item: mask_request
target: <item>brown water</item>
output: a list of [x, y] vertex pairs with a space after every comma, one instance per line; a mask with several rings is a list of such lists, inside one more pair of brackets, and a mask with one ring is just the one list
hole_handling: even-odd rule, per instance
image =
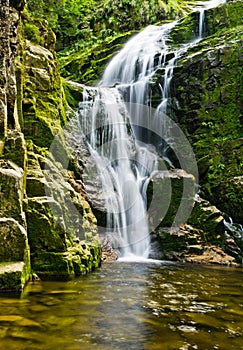
[[135, 263], [116, 262], [104, 265], [101, 269], [90, 275], [66, 282], [33, 282], [27, 286], [21, 298], [15, 298], [4, 295], [0, 297], [0, 350], [6, 350], [54, 350], [75, 350], [79, 349], [86, 350], [95, 349], [102, 350], [125, 349], [150, 350], [183, 349], [225, 349], [243, 349], [243, 269], [206, 267], [191, 265], [183, 265], [163, 262]]

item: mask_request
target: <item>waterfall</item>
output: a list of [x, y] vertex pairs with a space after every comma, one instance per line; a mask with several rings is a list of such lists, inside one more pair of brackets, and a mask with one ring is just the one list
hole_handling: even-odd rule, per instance
[[[84, 97], [79, 106], [78, 117], [80, 125], [80, 129], [85, 136], [90, 155], [96, 165], [96, 174], [99, 175], [107, 214], [106, 233], [111, 235], [116, 242], [123, 257], [136, 256], [148, 258], [150, 242], [147, 213], [146, 190], [151, 174], [157, 170], [158, 158], [157, 152], [158, 145], [153, 144], [152, 137], [144, 136], [143, 128], [139, 127], [141, 123], [141, 118], [147, 118], [146, 124], [147, 130], [163, 129], [163, 139], [165, 143], [159, 153], [165, 158], [167, 145], [172, 145], [174, 141], [171, 137], [170, 126], [167, 119], [160, 118], [168, 111], [168, 102], [170, 95], [170, 84], [173, 77], [174, 68], [180, 58], [195, 42], [173, 50], [168, 44], [168, 38], [171, 30], [178, 22], [174, 22], [160, 26], [151, 25], [129, 40], [122, 50], [112, 59], [105, 71], [98, 87], [84, 89]], [[157, 105], [156, 113], [145, 115], [144, 106], [151, 108], [152, 94], [151, 83], [154, 76], [159, 70], [161, 73], [163, 82], [160, 86], [161, 94], [161, 102]], [[205, 9], [223, 2], [223, 0], [213, 0], [200, 9], [199, 32], [199, 40], [203, 37], [204, 14]]]
[[228, 0], [211, 0], [211, 1], [199, 3], [198, 5], [195, 9], [195, 11], [199, 11], [199, 15], [198, 36], [197, 40], [201, 40], [203, 37], [204, 28], [205, 14], [205, 10], [216, 7], [221, 4], [225, 3]]

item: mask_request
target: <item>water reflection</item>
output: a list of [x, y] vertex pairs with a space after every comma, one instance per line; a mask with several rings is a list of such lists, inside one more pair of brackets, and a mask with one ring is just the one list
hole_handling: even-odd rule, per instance
[[100, 350], [123, 349], [151, 350], [184, 349], [243, 349], [243, 296], [242, 291], [243, 281], [242, 269], [206, 267], [158, 262], [146, 263], [137, 263], [119, 262], [106, 264], [102, 268], [93, 274], [67, 282], [35, 282], [28, 285], [21, 299], [4, 296], [0, 297], [0, 349], [19, 350], [59, 349], [72, 350], [80, 349], [85, 350], [96, 349]]

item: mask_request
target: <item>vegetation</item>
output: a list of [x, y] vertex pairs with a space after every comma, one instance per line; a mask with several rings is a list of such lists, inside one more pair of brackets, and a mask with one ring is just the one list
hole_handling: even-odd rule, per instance
[[[41, 18], [47, 20], [56, 36], [56, 48], [61, 66], [61, 73], [63, 77], [89, 84], [96, 80], [110, 56], [115, 53], [124, 42], [124, 39], [133, 32], [139, 30], [146, 25], [173, 19], [178, 18], [185, 14], [195, 4], [196, 0], [188, 1], [181, 0], [177, 1], [173, 0], [80, 0], [60, 0], [56, 1], [52, 0], [45, 1], [29, 0], [26, 7], [25, 12], [30, 18]], [[41, 42], [41, 35], [38, 36], [38, 30], [34, 29], [33, 22], [24, 25], [26, 26], [25, 31], [36, 43]]]

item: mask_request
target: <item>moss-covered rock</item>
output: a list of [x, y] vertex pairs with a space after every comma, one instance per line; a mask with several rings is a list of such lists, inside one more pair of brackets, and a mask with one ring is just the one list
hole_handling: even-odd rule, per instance
[[1, 186], [0, 197], [0, 218], [6, 217], [13, 218], [18, 221], [21, 225], [25, 226], [25, 217], [23, 209], [23, 205], [24, 183], [24, 172], [22, 168], [20, 168], [12, 162], [0, 160], [0, 182]]
[[242, 47], [243, 35], [242, 18], [243, 10], [242, 1], [232, 1], [215, 9], [209, 10], [207, 14], [210, 36], [206, 38], [189, 50], [187, 56], [182, 58], [175, 69], [171, 85], [171, 93], [173, 97], [170, 103], [173, 118], [181, 125], [192, 145], [198, 161], [201, 189], [201, 195], [208, 199], [221, 210], [229, 214], [237, 222], [243, 223], [243, 198], [238, 179], [242, 174], [242, 161], [243, 157], [242, 144], [242, 134], [243, 130], [242, 117], [243, 108], [242, 81]]
[[28, 280], [30, 275], [29, 270], [26, 266], [24, 262], [7, 262], [1, 263], [0, 261], [0, 292], [22, 292], [24, 287], [24, 286]]
[[88, 273], [96, 268], [100, 267], [101, 261], [101, 250], [100, 245], [98, 241], [93, 240], [93, 241], [88, 243], [84, 241], [77, 243], [71, 247], [69, 247], [67, 251], [63, 253], [40, 251], [37, 253], [32, 255], [31, 259], [32, 263], [32, 267], [36, 272], [42, 279], [65, 279], [70, 278], [84, 274]]
[[74, 53], [67, 56], [59, 56], [59, 59], [61, 67], [61, 73], [64, 78], [78, 82], [93, 85], [97, 83], [103, 72], [105, 67], [114, 54], [116, 54], [122, 46], [128, 39], [132, 34], [132, 32], [125, 32], [110, 38], [106, 40], [105, 44], [101, 41], [97, 43], [92, 47], [87, 50], [80, 50]]
[[[228, 1], [228, 2], [213, 8], [205, 9], [204, 16], [204, 22], [202, 30], [202, 36], [206, 37], [214, 35], [218, 37], [222, 35], [222, 32], [225, 33], [229, 30], [238, 26], [242, 26], [242, 21], [243, 9], [241, 0], [235, 0], [233, 1]], [[172, 39], [175, 46], [182, 43], [187, 43], [196, 39], [199, 37], [199, 30], [200, 10], [191, 13], [185, 17], [181, 19], [178, 23], [172, 30], [170, 36]]]
[[188, 224], [190, 224], [194, 227], [203, 230], [205, 234], [205, 241], [211, 244], [224, 245], [225, 235], [224, 233], [225, 229], [223, 213], [214, 206], [212, 206], [209, 202], [199, 198], [195, 200], [193, 209], [191, 214], [188, 220]]
[[29, 250], [27, 234], [26, 230], [15, 220], [11, 218], [0, 218], [0, 227], [1, 225], [0, 234], [0, 239], [1, 243], [0, 250], [0, 262], [15, 261], [23, 261], [28, 262]]
[[0, 239], [1, 243], [0, 250], [0, 291], [21, 291], [28, 280], [30, 276], [30, 254], [28, 242], [27, 233], [23, 226], [22, 226], [15, 220], [11, 218], [0, 218]]
[[[31, 252], [35, 253], [37, 251], [43, 251], [64, 252], [66, 248], [65, 231], [63, 227], [57, 222], [58, 216], [62, 217], [62, 209], [58, 203], [52, 198], [44, 197], [35, 197], [33, 198], [29, 198], [26, 208], [26, 212], [28, 233], [29, 241]], [[55, 208], [55, 212], [50, 209]], [[55, 213], [57, 216], [54, 217]]]
[[148, 187], [147, 193], [148, 197], [148, 207], [150, 231], [155, 229], [157, 227], [178, 227], [186, 222], [192, 210], [196, 188], [195, 178], [193, 175], [189, 174], [182, 170], [178, 169], [161, 171], [154, 174]]
[[4, 146], [4, 158], [14, 163], [24, 170], [25, 169], [26, 157], [26, 148], [24, 136], [22, 133], [17, 130], [9, 130], [6, 136]]
[[59, 67], [54, 49], [55, 43], [55, 38], [53, 33], [50, 29], [45, 21], [37, 21], [31, 25], [36, 25], [37, 30], [43, 41], [38, 43], [28, 36], [25, 29], [29, 22], [24, 21], [22, 27], [22, 33], [21, 50], [18, 57], [17, 81], [18, 91], [18, 97], [22, 96], [22, 101], [18, 100], [18, 109], [23, 119], [23, 129], [26, 139], [32, 139], [36, 145], [43, 147], [49, 147], [54, 137], [62, 127], [66, 121], [66, 110], [68, 107], [65, 98], [59, 72]]

